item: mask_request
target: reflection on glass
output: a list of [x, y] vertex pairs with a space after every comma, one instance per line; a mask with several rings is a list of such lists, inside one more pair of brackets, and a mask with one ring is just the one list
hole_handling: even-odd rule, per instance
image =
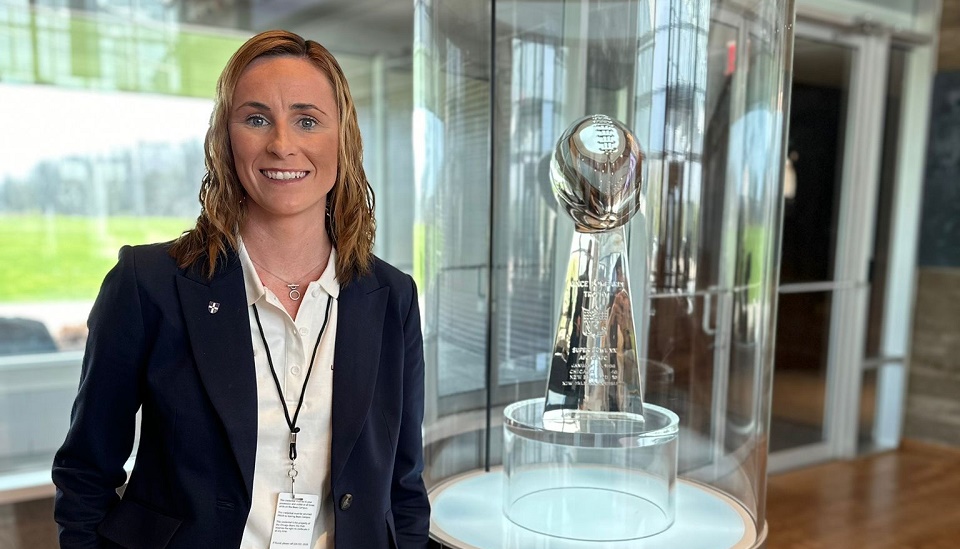
[[[420, 175], [417, 183], [418, 205], [416, 216], [416, 260], [423, 277], [425, 348], [428, 369], [437, 372], [437, 392], [440, 399], [484, 390], [486, 383], [490, 219], [489, 104], [489, 68], [470, 64], [490, 46], [488, 42], [472, 42], [473, 35], [457, 35], [442, 48], [434, 51], [419, 50], [416, 54], [422, 62], [420, 78], [414, 82], [414, 131], [423, 133], [415, 139], [415, 172]], [[477, 406], [482, 400], [478, 396], [466, 400], [446, 399], [445, 412]], [[439, 20], [417, 18], [418, 32], [429, 37]], [[431, 79], [441, 79], [448, 87], [443, 97], [425, 82]], [[480, 26], [488, 16], [475, 10], [466, 10], [472, 24]], [[438, 17], [453, 17], [452, 6], [438, 6]]]
[[414, 264], [422, 302], [426, 385], [424, 432], [425, 480], [428, 486], [455, 474], [482, 467], [491, 451], [487, 419], [487, 362], [492, 353], [488, 343], [490, 314], [491, 173], [490, 146], [495, 141], [491, 135], [489, 38], [490, 14], [485, 2], [452, 2], [428, 3], [418, 1], [414, 7], [413, 152], [415, 181]]
[[494, 215], [494, 266], [492, 286], [499, 310], [494, 319], [492, 380], [495, 388], [492, 398], [498, 405], [541, 394], [549, 367], [558, 305], [557, 289], [566, 265], [558, 266], [568, 247], [565, 226], [552, 192], [549, 171], [550, 157], [557, 137], [572, 120], [566, 117], [567, 102], [565, 98], [570, 79], [582, 76], [579, 67], [569, 62], [569, 46], [563, 37], [564, 6], [559, 2], [540, 2], [533, 11], [530, 4], [515, 2], [497, 2], [497, 18], [513, 24], [498, 28], [495, 103], [495, 126], [500, 129], [493, 141], [495, 198]]

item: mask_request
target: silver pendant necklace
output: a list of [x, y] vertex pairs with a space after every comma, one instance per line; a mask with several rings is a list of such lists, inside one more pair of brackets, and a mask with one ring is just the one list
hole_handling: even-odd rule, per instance
[[[283, 283], [289, 290], [289, 298], [293, 301], [299, 301], [302, 295], [298, 288], [302, 285], [299, 283], [289, 283], [284, 279], [269, 270], [257, 261], [253, 261], [254, 264], [259, 267], [279, 281]], [[325, 260], [318, 264], [305, 274], [298, 277], [294, 280], [298, 280], [302, 279], [310, 273], [314, 271], [328, 260]]]
[[287, 284], [287, 286], [290, 290], [288, 294], [291, 300], [296, 301], [300, 300], [301, 294], [298, 290], [300, 284]]

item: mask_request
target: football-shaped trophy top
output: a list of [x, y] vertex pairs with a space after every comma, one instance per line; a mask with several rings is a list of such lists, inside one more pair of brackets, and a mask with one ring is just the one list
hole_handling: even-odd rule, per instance
[[551, 163], [550, 173], [554, 194], [560, 205], [574, 220], [577, 231], [587, 233], [605, 232], [626, 224], [643, 204], [642, 185], [644, 155], [636, 138], [622, 123], [605, 115], [597, 114], [581, 118], [568, 127], [559, 139]]

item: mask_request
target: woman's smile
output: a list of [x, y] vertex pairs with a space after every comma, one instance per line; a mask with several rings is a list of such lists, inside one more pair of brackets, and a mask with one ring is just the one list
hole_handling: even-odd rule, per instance
[[266, 170], [263, 169], [259, 172], [269, 179], [274, 180], [289, 181], [302, 179], [306, 177], [309, 172], [305, 171], [275, 170], [270, 169]]

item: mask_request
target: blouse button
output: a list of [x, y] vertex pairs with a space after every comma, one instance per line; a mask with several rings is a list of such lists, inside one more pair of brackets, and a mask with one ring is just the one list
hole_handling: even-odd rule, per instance
[[315, 297], [319, 297], [320, 293], [320, 289], [319, 288], [315, 288], [312, 292], [312, 296]]
[[352, 494], [348, 493], [341, 498], [339, 507], [342, 511], [346, 511], [351, 507], [353, 498]]
[[291, 369], [291, 374], [295, 376], [301, 375], [300, 374], [302, 369], [298, 366], [293, 366]]
[[299, 332], [301, 336], [305, 336], [308, 335], [309, 331], [309, 329], [305, 327], [301, 327], [299, 330]]

